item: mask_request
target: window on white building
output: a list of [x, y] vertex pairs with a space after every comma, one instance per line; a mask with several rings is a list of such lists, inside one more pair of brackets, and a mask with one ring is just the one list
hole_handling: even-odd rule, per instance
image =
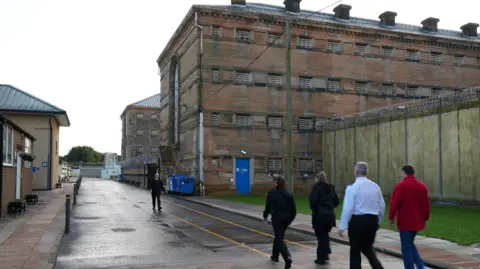
[[13, 128], [7, 125], [3, 125], [3, 149], [2, 163], [5, 165], [13, 165]]
[[[32, 155], [32, 142], [29, 138], [25, 137], [24, 142], [25, 140], [24, 152], [28, 154]], [[25, 168], [31, 168], [31, 162], [27, 161], [25, 161], [24, 164]]]

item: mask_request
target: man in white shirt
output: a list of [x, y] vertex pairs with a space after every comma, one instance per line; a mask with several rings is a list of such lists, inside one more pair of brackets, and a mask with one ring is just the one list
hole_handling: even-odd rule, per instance
[[376, 233], [383, 219], [385, 208], [385, 202], [380, 187], [375, 183], [367, 178], [368, 166], [366, 162], [358, 162], [355, 166], [355, 175], [356, 179], [354, 183], [346, 188], [339, 230], [340, 237], [343, 237], [348, 227], [348, 232], [350, 248], [350, 269], [361, 269], [361, 254], [363, 253], [368, 259], [370, 264], [373, 269], [384, 269], [376, 256], [373, 246], [375, 239]]

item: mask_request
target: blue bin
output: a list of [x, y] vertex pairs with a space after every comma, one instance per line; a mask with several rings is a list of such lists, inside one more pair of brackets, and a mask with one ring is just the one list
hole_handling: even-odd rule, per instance
[[171, 175], [169, 179], [170, 180], [171, 192], [175, 193], [184, 194], [193, 194], [194, 192], [194, 179], [193, 177], [189, 177], [182, 175], [177, 175]]

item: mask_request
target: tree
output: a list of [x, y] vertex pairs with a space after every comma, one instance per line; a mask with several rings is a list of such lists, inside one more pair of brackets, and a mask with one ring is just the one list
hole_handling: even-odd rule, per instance
[[68, 154], [59, 158], [67, 162], [72, 163], [84, 162], [85, 163], [99, 163], [104, 161], [104, 156], [102, 153], [95, 151], [92, 147], [88, 146], [75, 146], [77, 147], [73, 147], [69, 150]]

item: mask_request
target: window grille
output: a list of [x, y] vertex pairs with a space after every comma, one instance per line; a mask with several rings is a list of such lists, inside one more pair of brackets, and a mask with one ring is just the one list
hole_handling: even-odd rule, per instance
[[213, 26], [212, 29], [212, 38], [217, 39], [220, 37], [220, 28], [217, 26]]
[[280, 159], [268, 159], [267, 162], [267, 169], [270, 170], [281, 170], [282, 168], [282, 160]]
[[211, 161], [212, 165], [212, 167], [219, 168], [220, 166], [220, 159], [217, 157], [212, 157]]
[[476, 65], [480, 65], [480, 58], [476, 58]]
[[249, 126], [251, 123], [251, 119], [250, 115], [238, 115], [237, 113], [235, 123], [238, 126]]
[[241, 83], [250, 83], [252, 80], [252, 74], [249, 72], [239, 72], [237, 71], [235, 75], [235, 78], [236, 82]]
[[268, 83], [274, 85], [281, 85], [282, 83], [282, 76], [278, 75], [268, 75]]
[[394, 95], [394, 85], [392, 84], [383, 84], [381, 88], [381, 93], [384, 95]]
[[405, 59], [411, 61], [419, 61], [420, 59], [420, 53], [419, 51], [407, 50], [406, 49], [405, 55]]
[[273, 34], [269, 34], [268, 37], [268, 42], [271, 44], [278, 45], [282, 45], [282, 39], [280, 35]]
[[158, 135], [158, 130], [151, 130], [151, 136], [155, 136]]
[[303, 38], [299, 37], [298, 40], [298, 47], [301, 48], [306, 49], [310, 49], [312, 46], [312, 40], [309, 38]]
[[308, 88], [312, 88], [312, 78], [308, 77], [299, 77], [298, 82], [298, 87], [302, 89]]
[[356, 53], [360, 55], [365, 55], [369, 53], [369, 46], [365, 44], [355, 44], [355, 53]]
[[327, 46], [327, 50], [331, 52], [340, 52], [341, 50], [341, 46], [340, 42], [333, 42], [329, 41]]
[[219, 113], [212, 113], [211, 118], [211, 124], [214, 125], [219, 125], [220, 123], [220, 117]]
[[314, 128], [313, 123], [313, 119], [311, 118], [298, 118], [297, 123], [297, 129], [300, 130], [312, 130]]
[[157, 153], [159, 149], [158, 147], [151, 147], [150, 150], [151, 153]]
[[464, 63], [464, 59], [465, 57], [461, 55], [454, 55], [453, 62], [455, 64], [462, 64]]
[[336, 80], [331, 80], [329, 79], [327, 83], [327, 90], [329, 91], [336, 92], [340, 90], [340, 81]]
[[236, 39], [237, 41], [250, 42], [251, 40], [251, 36], [252, 36], [250, 31], [242, 30], [238, 30], [237, 28], [236, 33]]
[[137, 130], [136, 133], [138, 135], [143, 135], [143, 130]]
[[299, 162], [299, 171], [303, 171], [308, 172], [313, 171], [313, 160], [305, 159], [300, 159]]
[[431, 95], [434, 96], [438, 96], [442, 94], [442, 88], [432, 88], [431, 91]]
[[438, 64], [442, 63], [442, 53], [435, 52], [431, 52], [430, 55], [430, 61], [434, 64]]
[[267, 119], [267, 124], [269, 128], [282, 128], [283, 124], [283, 120], [282, 117], [278, 116], [269, 116]]
[[390, 47], [381, 47], [381, 54], [384, 56], [390, 57], [394, 56], [394, 48]]
[[408, 97], [412, 97], [417, 96], [417, 93], [418, 87], [408, 86], [406, 88], [406, 94]]
[[212, 70], [212, 81], [219, 81], [220, 79], [220, 71], [218, 70], [214, 70], [216, 69]]
[[323, 170], [323, 164], [322, 160], [317, 160], [313, 161], [315, 162], [315, 171], [319, 171], [318, 172]]
[[136, 116], [138, 118], [143, 118], [143, 114], [141, 113], [137, 113]]
[[356, 85], [356, 91], [359, 93], [367, 93], [368, 91], [368, 86], [369, 86], [367, 82], [359, 81], [357, 81], [355, 87]]

